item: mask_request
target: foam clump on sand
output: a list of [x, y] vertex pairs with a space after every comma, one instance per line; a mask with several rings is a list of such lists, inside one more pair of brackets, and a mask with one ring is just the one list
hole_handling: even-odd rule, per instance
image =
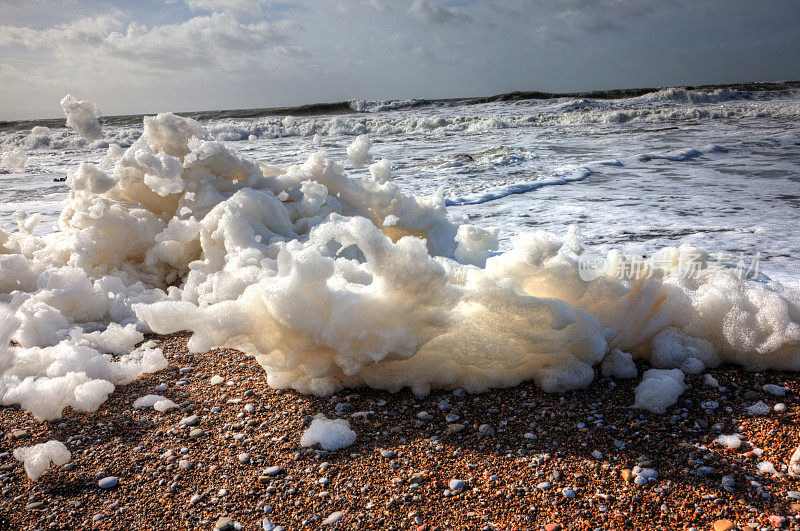
[[[654, 366], [637, 389], [636, 406], [661, 413], [684, 391], [683, 375], [730, 362], [753, 370], [800, 370], [800, 293], [777, 282], [763, 284], [704, 267], [709, 255], [688, 245], [655, 252], [660, 267], [622, 280], [617, 274], [628, 258], [612, 250], [597, 278], [585, 281], [580, 274], [581, 239], [574, 229], [562, 237], [542, 230], [517, 236], [510, 251], [497, 255], [497, 232], [455, 222], [448, 215], [442, 193], [421, 197], [407, 195], [391, 177], [391, 164], [381, 161], [354, 177], [320, 150], [303, 163], [282, 168], [249, 159], [208, 138], [199, 122], [167, 113], [145, 118], [142, 136], [125, 150], [110, 147], [103, 168], [84, 163], [68, 176], [69, 196], [64, 202], [58, 232], [41, 237], [33, 235], [37, 217], [19, 215], [17, 232], [0, 231], [0, 304], [8, 304], [14, 322], [1, 347], [0, 402], [20, 404], [39, 418], [56, 418], [66, 405], [92, 412], [116, 386], [167, 366], [162, 352], [151, 345], [129, 350], [147, 333], [193, 332], [187, 348], [200, 353], [215, 347], [236, 347], [257, 358], [271, 386], [328, 396], [343, 388], [365, 386], [394, 392], [407, 387], [420, 396], [437, 387], [478, 392], [531, 380], [548, 393], [584, 388], [595, 379], [595, 365], [629, 352]], [[369, 139], [356, 140], [350, 158], [354, 166], [368, 162]], [[691, 258], [698, 267], [697, 275], [681, 275], [681, 265]], [[633, 374], [626, 359], [619, 373]]]
[[332, 451], [338, 450], [352, 445], [355, 441], [356, 437], [356, 433], [351, 429], [348, 421], [343, 419], [327, 419], [324, 415], [320, 414], [313, 420], [310, 425], [303, 433], [301, 437], [301, 446], [308, 447], [318, 444], [325, 450]]
[[64, 444], [56, 440], [51, 440], [45, 443], [39, 444], [29, 447], [22, 447], [14, 450], [13, 455], [15, 459], [24, 463], [24, 468], [26, 473], [31, 480], [36, 480], [50, 467], [51, 463], [56, 466], [62, 466], [69, 462], [71, 458], [71, 454]]
[[668, 407], [676, 403], [678, 398], [687, 388], [684, 382], [685, 375], [679, 369], [650, 369], [644, 373], [641, 383], [636, 387], [634, 408], [643, 409], [656, 413], [664, 414]]
[[117, 385], [126, 384], [145, 372], [154, 372], [168, 366], [161, 350], [152, 342], [148, 342], [117, 357], [101, 353], [97, 348], [104, 346], [110, 350], [121, 345], [130, 345], [102, 337], [115, 330], [113, 322], [105, 332], [84, 334], [76, 327], [70, 330], [69, 339], [65, 339], [53, 346], [8, 347], [8, 339], [22, 327], [17, 328], [18, 318], [5, 309], [0, 308], [0, 379], [0, 402], [4, 405], [18, 404], [39, 420], [59, 419], [65, 406], [79, 411], [92, 412], [97, 410]]
[[741, 436], [737, 434], [727, 435], [722, 434], [717, 437], [714, 442], [729, 449], [735, 450], [741, 447], [742, 441]]
[[94, 103], [89, 101], [78, 101], [76, 97], [71, 94], [67, 94], [60, 102], [62, 108], [67, 118], [66, 126], [73, 128], [79, 134], [89, 141], [97, 140], [103, 137], [103, 132], [98, 120], [101, 114]]

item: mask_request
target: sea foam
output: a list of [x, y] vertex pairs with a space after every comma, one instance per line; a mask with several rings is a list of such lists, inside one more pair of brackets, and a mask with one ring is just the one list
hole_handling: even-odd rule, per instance
[[[462, 388], [472, 393], [532, 380], [548, 393], [586, 387], [595, 379], [595, 367], [611, 352], [624, 352], [651, 362], [660, 371], [650, 372], [637, 393], [637, 406], [661, 412], [670, 404], [648, 398], [668, 383], [673, 402], [684, 388], [682, 368], [712, 367], [726, 361], [751, 369], [800, 370], [800, 293], [777, 282], [763, 284], [706, 267], [708, 255], [688, 245], [657, 251], [658, 270], [642, 268], [623, 280], [616, 273], [627, 266], [625, 255], [612, 251], [596, 279], [584, 280], [580, 273], [581, 241], [574, 230], [563, 236], [540, 231], [518, 235], [510, 251], [497, 255], [497, 232], [452, 222], [441, 193], [426, 197], [407, 196], [391, 178], [391, 165], [382, 161], [367, 174], [350, 176], [321, 150], [299, 165], [279, 167], [251, 160], [214, 141], [197, 121], [168, 113], [144, 119], [143, 134], [126, 149], [110, 148], [103, 167], [83, 163], [66, 179], [70, 189], [55, 233], [35, 237], [36, 218], [20, 215], [18, 232], [0, 231], [0, 402], [20, 405], [40, 419], [57, 418], [64, 407], [95, 411], [116, 386], [167, 366], [162, 352], [151, 342], [133, 348], [145, 332], [192, 331], [189, 349], [199, 353], [218, 346], [236, 347], [257, 358], [271, 386], [327, 396], [345, 387], [365, 386], [392, 391], [407, 387], [420, 396], [435, 388]], [[369, 143], [365, 137], [352, 149], [351, 157], [367, 163]], [[690, 259], [697, 264], [697, 275], [683, 275], [681, 267]]]

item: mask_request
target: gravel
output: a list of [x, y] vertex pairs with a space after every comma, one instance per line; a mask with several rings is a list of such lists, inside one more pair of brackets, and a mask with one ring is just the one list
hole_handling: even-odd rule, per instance
[[[704, 385], [705, 375], [687, 375], [690, 388], [663, 417], [632, 409], [634, 381], [599, 379], [585, 390], [549, 396], [530, 383], [477, 395], [436, 390], [421, 399], [406, 389], [394, 394], [372, 390], [343, 390], [327, 398], [268, 388], [263, 370], [254, 359], [229, 348], [191, 356], [186, 350], [186, 333], [164, 337], [152, 336], [163, 347], [171, 368], [118, 387], [96, 413], [77, 413], [68, 409], [58, 422], [39, 423], [17, 407], [0, 407], [0, 482], [0, 529], [156, 529], [165, 527], [211, 529], [224, 517], [231, 529], [316, 529], [333, 516], [341, 529], [614, 529], [627, 526], [636, 529], [713, 528], [722, 519], [741, 529], [752, 523], [770, 529], [779, 518], [784, 530], [800, 528], [798, 482], [785, 473], [800, 433], [800, 383], [794, 373], [771, 372], [765, 374], [722, 368], [709, 371], [719, 386]], [[319, 413], [331, 418], [346, 418], [359, 436], [350, 448], [332, 452], [299, 446], [305, 419]], [[51, 468], [36, 482], [29, 481], [12, 450], [52, 439], [63, 441], [73, 455], [69, 466]], [[180, 405], [171, 411], [133, 410], [129, 404], [163, 383], [162, 395]], [[711, 442], [721, 434], [741, 433], [742, 445], [734, 450]], [[786, 411], [776, 411], [765, 384], [788, 388], [781, 400]], [[770, 414], [749, 416], [746, 409], [763, 400]], [[757, 474], [757, 465], [769, 460], [781, 474]], [[98, 484], [117, 480], [115, 488], [101, 489]], [[208, 385], [215, 374], [224, 380], [220, 385]], [[446, 415], [458, 415], [457, 423], [447, 422]], [[249, 454], [249, 463], [238, 460], [241, 453]], [[713, 402], [719, 406], [705, 409], [700, 404]], [[189, 376], [177, 369], [192, 366]], [[192, 427], [181, 420], [197, 418]]]

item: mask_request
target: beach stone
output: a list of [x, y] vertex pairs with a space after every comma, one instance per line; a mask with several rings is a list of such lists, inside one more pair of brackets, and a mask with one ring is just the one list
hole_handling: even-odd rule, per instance
[[199, 428], [194, 428], [190, 431], [189, 436], [191, 438], [197, 438], [205, 435], [205, 431]]
[[279, 466], [273, 466], [265, 469], [263, 473], [267, 476], [273, 477], [279, 475], [284, 470]]
[[464, 488], [465, 484], [466, 483], [462, 480], [458, 479], [452, 479], [449, 483], [449, 487], [451, 491], [456, 491]]
[[800, 447], [799, 445], [790, 458], [788, 469], [788, 473], [791, 477], [800, 478]]
[[119, 482], [118, 478], [113, 476], [108, 476], [99, 480], [98, 485], [101, 488], [105, 489], [109, 489], [113, 488], [117, 486]]
[[491, 425], [487, 424], [481, 424], [483, 425], [479, 426], [478, 431], [482, 434], [488, 437], [491, 437], [495, 435], [495, 431], [493, 427]]
[[36, 510], [41, 509], [44, 507], [44, 503], [40, 501], [36, 501], [38, 502], [32, 502], [25, 505], [25, 510]]
[[562, 490], [562, 494], [567, 498], [574, 498], [576, 495], [572, 488], [567, 487]]
[[221, 531], [231, 531], [234, 527], [234, 522], [232, 518], [228, 517], [219, 517], [215, 523], [214, 529]]
[[332, 513], [322, 521], [322, 525], [331, 525], [335, 524], [346, 514], [342, 511], [336, 511]]
[[198, 424], [199, 422], [199, 417], [196, 415], [192, 415], [184, 418], [180, 421], [180, 425], [185, 427], [194, 426]]
[[768, 520], [772, 526], [778, 528], [782, 527], [786, 519], [782, 516], [776, 515], [772, 515], [768, 517]]
[[381, 451], [380, 449], [381, 456], [385, 458], [393, 458], [396, 456], [396, 452], [392, 450], [390, 450], [382, 449]]
[[623, 469], [621, 472], [621, 476], [623, 480], [629, 483], [632, 482], [634, 477], [632, 471], [629, 469]]
[[247, 453], [240, 453], [238, 456], [239, 461], [243, 463], [246, 463], [250, 461], [250, 455]]
[[732, 530], [734, 526], [733, 522], [724, 519], [720, 519], [713, 523], [713, 531], [727, 531]]
[[187, 460], [180, 460], [178, 464], [179, 468], [183, 470], [188, 470], [192, 468], [193, 467], [193, 463], [191, 461]]
[[7, 439], [12, 441], [15, 440], [25, 439], [29, 436], [28, 431], [23, 429], [14, 429], [7, 435]]
[[746, 408], [746, 413], [750, 416], [759, 416], [768, 415], [772, 409], [760, 400], [752, 405]]

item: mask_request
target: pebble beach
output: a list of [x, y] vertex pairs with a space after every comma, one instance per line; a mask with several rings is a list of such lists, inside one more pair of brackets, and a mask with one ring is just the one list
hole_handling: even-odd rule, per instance
[[[800, 385], [793, 373], [757, 373], [722, 367], [700, 376], [686, 376], [689, 388], [664, 416], [630, 408], [637, 380], [598, 379], [585, 391], [547, 395], [531, 384], [474, 395], [459, 391], [435, 391], [420, 399], [406, 390], [393, 394], [372, 390], [345, 390], [331, 397], [306, 396], [290, 390], [272, 390], [256, 360], [236, 350], [218, 349], [203, 355], [186, 352], [187, 333], [154, 337], [170, 362], [168, 368], [117, 388], [96, 413], [76, 413], [68, 408], [60, 420], [41, 423], [16, 406], [0, 409], [0, 481], [0, 529], [287, 529], [638, 529], [800, 529], [800, 481], [787, 475], [788, 462], [800, 442]], [[300, 446], [301, 436], [317, 414], [348, 421], [357, 438], [351, 446], [335, 451]], [[62, 440], [72, 454], [68, 464], [49, 468], [36, 482], [29, 480], [12, 451], [53, 439]], [[154, 393], [173, 401], [178, 406], [163, 412], [132, 406], [137, 398]]]

